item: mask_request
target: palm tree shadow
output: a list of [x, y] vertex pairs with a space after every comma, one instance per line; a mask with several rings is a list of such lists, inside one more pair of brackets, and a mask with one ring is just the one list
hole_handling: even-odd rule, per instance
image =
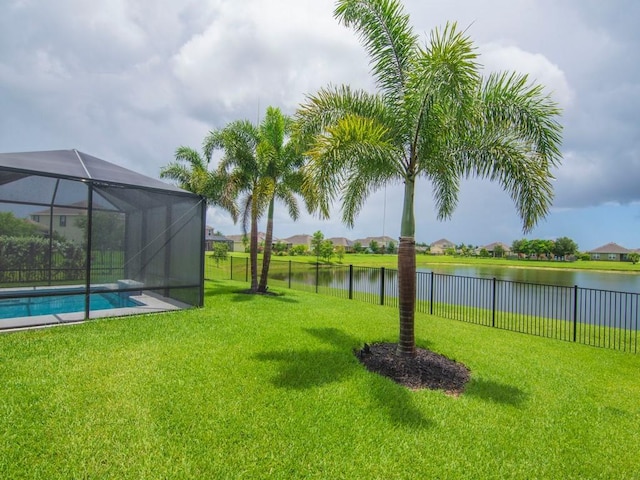
[[205, 290], [205, 297], [212, 297], [220, 295], [236, 293], [238, 290], [236, 286], [232, 286], [220, 281], [216, 280], [207, 280], [207, 284]]
[[528, 399], [528, 394], [516, 387], [500, 383], [490, 380], [472, 378], [465, 390], [464, 395], [467, 395], [496, 403], [520, 407]]
[[305, 328], [302, 330], [315, 337], [323, 342], [332, 346], [339, 350], [352, 349], [356, 347], [359, 343], [358, 339], [355, 338], [336, 328]]
[[418, 430], [421, 429], [430, 428], [435, 426], [435, 422], [425, 417], [418, 407], [416, 407], [411, 396], [412, 392], [404, 387], [396, 384], [390, 385], [391, 380], [381, 377], [379, 378], [374, 378], [370, 385], [370, 390], [373, 399], [381, 411], [385, 412], [390, 421], [395, 425]]
[[[271, 381], [273, 385], [279, 388], [295, 390], [309, 389], [340, 382], [357, 373], [364, 368], [352, 353], [359, 345], [359, 341], [341, 330], [334, 328], [314, 328], [304, 330], [324, 343], [330, 345], [331, 349], [304, 350], [294, 351], [290, 350], [263, 352], [254, 356], [255, 360], [279, 362], [280, 366], [278, 373]], [[377, 374], [369, 373], [371, 380], [367, 391], [371, 394], [374, 404], [396, 425], [413, 428], [425, 428], [433, 425], [414, 404], [410, 391]]]
[[309, 389], [341, 381], [351, 373], [345, 364], [342, 352], [329, 350], [304, 350], [300, 351], [276, 351], [259, 353], [253, 358], [263, 361], [274, 361], [280, 364], [279, 373], [272, 379], [272, 383], [275, 387], [296, 390]]
[[247, 302], [254, 301], [256, 298], [261, 297], [271, 300], [284, 303], [299, 303], [299, 301], [295, 299], [287, 297], [283, 294], [268, 294], [252, 293], [246, 290], [239, 290], [235, 289], [230, 293], [235, 293], [231, 300], [234, 302], [242, 303]]

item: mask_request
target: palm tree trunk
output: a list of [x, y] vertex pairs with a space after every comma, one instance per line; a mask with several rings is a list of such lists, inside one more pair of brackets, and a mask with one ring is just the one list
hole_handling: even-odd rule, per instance
[[257, 292], [258, 288], [257, 265], [258, 243], [258, 232], [257, 211], [254, 204], [252, 206], [251, 216], [250, 249], [250, 258], [251, 280], [251, 292], [253, 293]]
[[270, 263], [272, 250], [273, 230], [273, 221], [275, 196], [271, 198], [268, 209], [267, 225], [263, 258], [262, 270], [260, 278], [260, 283], [258, 289], [259, 292], [266, 293], [267, 290], [268, 274]]
[[415, 181], [408, 178], [405, 182], [405, 190], [401, 229], [401, 235], [399, 240], [398, 257], [399, 308], [400, 321], [399, 326], [399, 339], [397, 351], [398, 356], [415, 356], [415, 329], [414, 324], [415, 310], [416, 274], [415, 239], [414, 196]]

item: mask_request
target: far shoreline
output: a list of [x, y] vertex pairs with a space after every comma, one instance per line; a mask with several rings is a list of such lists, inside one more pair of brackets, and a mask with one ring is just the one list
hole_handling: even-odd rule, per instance
[[444, 262], [429, 262], [420, 265], [420, 269], [423, 265], [434, 266], [445, 266], [468, 267], [472, 268], [479, 267], [492, 267], [518, 269], [542, 270], [555, 271], [589, 272], [600, 273], [627, 274], [640, 274], [640, 269], [637, 271], [621, 269], [607, 269], [585, 268], [560, 267], [544, 266], [516, 265], [506, 265], [493, 263], [479, 264], [468, 263]]
[[[457, 257], [416, 254], [416, 265], [417, 269], [434, 268], [442, 266], [481, 268], [490, 267], [530, 270], [563, 271], [604, 273], [627, 274], [640, 274], [640, 264], [634, 265], [630, 262], [620, 262], [604, 260], [577, 260], [572, 262], [540, 260], [527, 260], [499, 259], [472, 257]], [[341, 260], [335, 254], [328, 263], [320, 258], [319, 261], [320, 265], [331, 265], [397, 268], [397, 254], [367, 254], [363, 253], [355, 254], [345, 254]], [[316, 264], [317, 259], [315, 255], [272, 255], [272, 261], [290, 261], [296, 263]], [[229, 256], [233, 258], [248, 258], [248, 253], [230, 252]], [[576, 268], [576, 264], [582, 265]], [[260, 259], [263, 254], [259, 254]]]

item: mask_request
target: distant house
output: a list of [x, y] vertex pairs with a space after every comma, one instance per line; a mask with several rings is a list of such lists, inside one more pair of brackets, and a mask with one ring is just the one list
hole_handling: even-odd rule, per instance
[[373, 237], [368, 237], [355, 240], [352, 244], [359, 243], [362, 247], [366, 248], [370, 245], [372, 241], [376, 242], [380, 248], [386, 248], [392, 241], [394, 245], [398, 246], [398, 240], [392, 238], [388, 236], [371, 236]]
[[85, 230], [77, 225], [76, 220], [81, 217], [86, 217], [87, 211], [87, 202], [83, 201], [67, 207], [58, 207], [48, 208], [30, 213], [30, 220], [38, 225], [38, 227], [47, 237], [50, 233], [51, 227], [53, 232], [68, 241], [81, 244], [86, 240]]
[[205, 251], [211, 251], [214, 249], [214, 245], [218, 243], [222, 243], [226, 244], [229, 252], [234, 252], [234, 241], [222, 235], [217, 235], [213, 227], [207, 226], [205, 228]]
[[286, 244], [288, 249], [294, 246], [303, 245], [310, 249], [311, 247], [312, 235], [302, 234], [300, 235], [296, 235], [286, 238], [279, 240]]
[[334, 247], [340, 246], [344, 247], [346, 253], [347, 252], [351, 252], [353, 249], [353, 242], [345, 237], [333, 237], [331, 238], [327, 239], [333, 243]]
[[[250, 244], [250, 236], [248, 232], [247, 235], [239, 234], [241, 235], [226, 235], [225, 237], [233, 242], [233, 252], [245, 252], [249, 248]], [[264, 243], [265, 238], [266, 234], [262, 232], [258, 232], [258, 244]]]
[[434, 242], [430, 244], [430, 253], [434, 255], [444, 255], [447, 250], [453, 248], [455, 249], [455, 244], [448, 240], [443, 238]]
[[588, 252], [590, 255], [592, 260], [626, 261], [628, 260], [628, 254], [633, 252], [633, 250], [628, 249], [612, 242], [592, 250]]
[[498, 246], [502, 248], [502, 256], [506, 257], [511, 254], [511, 247], [503, 242], [494, 242], [479, 248], [480, 250], [485, 249], [491, 256], [495, 257], [495, 251]]

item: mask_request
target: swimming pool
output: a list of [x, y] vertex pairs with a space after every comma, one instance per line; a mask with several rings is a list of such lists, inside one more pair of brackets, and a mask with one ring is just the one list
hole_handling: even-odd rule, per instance
[[[85, 310], [85, 294], [75, 294], [73, 295], [36, 297], [0, 300], [0, 319], [6, 319], [20, 317], [26, 317], [76, 312], [81, 312]], [[119, 308], [136, 307], [142, 304], [127, 296], [123, 296], [116, 292], [104, 292], [102, 293], [95, 293], [90, 295], [90, 310], [103, 310]]]

